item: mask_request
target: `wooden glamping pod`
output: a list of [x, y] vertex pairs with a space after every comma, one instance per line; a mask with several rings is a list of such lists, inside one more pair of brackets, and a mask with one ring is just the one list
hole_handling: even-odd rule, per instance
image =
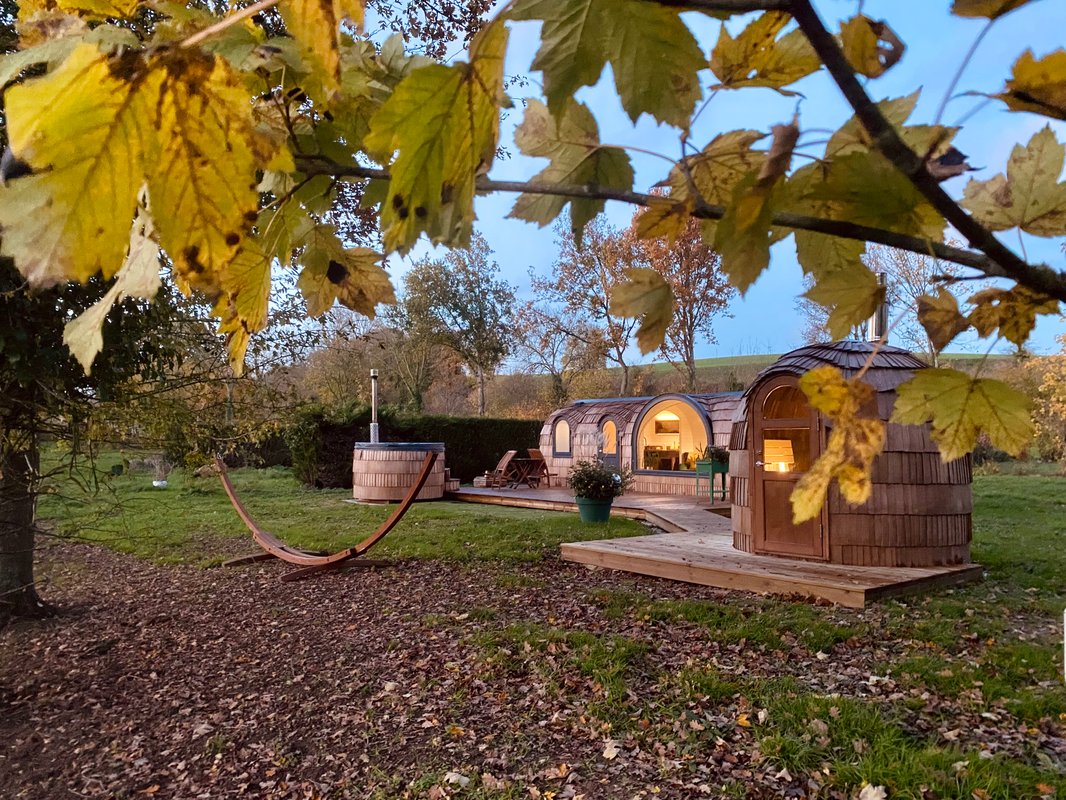
[[[944, 465], [927, 426], [888, 424], [885, 449], [873, 462], [873, 496], [859, 507], [847, 504], [832, 483], [821, 517], [798, 526], [792, 524], [789, 495], [804, 471], [817, 458], [828, 435], [826, 419], [811, 409], [797, 383], [800, 375], [822, 365], [836, 366], [849, 378], [860, 370], [875, 346], [870, 342], [847, 341], [802, 347], [787, 354], [759, 374], [744, 394], [734, 414], [730, 444], [730, 498], [734, 548], [742, 551], [855, 565], [907, 567], [953, 565], [969, 562], [971, 534], [971, 464], [969, 456]], [[895, 388], [927, 365], [902, 349], [884, 346], [862, 378], [877, 390], [877, 413], [887, 422], [896, 398]]]
[[353, 461], [353, 498], [359, 501], [373, 503], [397, 502], [401, 501], [418, 476], [427, 453], [436, 451], [439, 455], [424, 486], [417, 496], [416, 500], [432, 500], [443, 497], [445, 481], [444, 443], [424, 443], [390, 442], [378, 443], [358, 442], [354, 444]]
[[[710, 445], [728, 447], [731, 418], [741, 398], [740, 392], [713, 394], [666, 394], [653, 397], [578, 400], [552, 413], [545, 422], [540, 434], [540, 448], [550, 472], [563, 484], [571, 467], [581, 460], [599, 460], [617, 467], [629, 466], [634, 474], [633, 491], [661, 494], [697, 495], [695, 464], [698, 451]], [[705, 477], [702, 491], [709, 490]]]

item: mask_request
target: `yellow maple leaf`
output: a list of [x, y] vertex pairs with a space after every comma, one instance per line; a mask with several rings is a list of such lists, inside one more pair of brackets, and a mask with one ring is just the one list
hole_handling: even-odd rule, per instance
[[900, 60], [904, 49], [903, 44], [883, 21], [879, 22], [860, 14], [842, 23], [841, 28], [841, 42], [844, 53], [851, 66], [859, 73], [867, 77], [876, 78]]
[[130, 237], [127, 256], [116, 274], [115, 282], [104, 296], [79, 316], [65, 325], [62, 339], [88, 376], [91, 372], [92, 363], [103, 346], [102, 328], [106, 318], [114, 305], [132, 297], [150, 300], [156, 295], [161, 284], [158, 246], [151, 237], [151, 222], [141, 215], [134, 224]]
[[647, 353], [660, 346], [673, 319], [675, 300], [671, 287], [656, 270], [645, 268], [631, 268], [625, 270], [626, 282], [615, 286], [612, 291], [610, 305], [612, 313], [627, 317], [642, 317], [641, 324], [637, 332], [637, 341], [642, 353]]
[[1048, 126], [1033, 135], [1026, 146], [1015, 145], [1009, 158], [1005, 176], [1001, 173], [986, 181], [971, 180], [965, 188], [962, 204], [981, 224], [994, 231], [1005, 230], [1016, 227], [1035, 235], [1048, 237], [1066, 234], [1066, 184], [1058, 180], [1062, 172], [1066, 150]]
[[766, 152], [752, 150], [752, 145], [766, 137], [764, 133], [752, 130], [737, 130], [718, 135], [696, 155], [686, 158], [684, 162], [672, 168], [670, 175], [671, 197], [678, 200], [687, 200], [692, 194], [689, 182], [690, 177], [701, 199], [710, 204], [726, 205], [731, 201], [737, 185], [750, 173], [760, 171], [766, 159]]
[[917, 301], [917, 313], [919, 321], [925, 330], [936, 351], [940, 351], [960, 333], [969, 327], [970, 322], [960, 313], [958, 303], [953, 294], [938, 286], [936, 297], [925, 293]]
[[1030, 112], [1061, 120], [1066, 119], [1066, 50], [1059, 49], [1038, 60], [1029, 49], [1013, 65], [1011, 78], [1007, 81], [1004, 91], [997, 96], [1013, 111]]
[[222, 272], [234, 257], [256, 218], [259, 203], [257, 170], [268, 158], [267, 144], [255, 134], [250, 96], [239, 75], [221, 57], [180, 49], [162, 54], [156, 67], [165, 74], [153, 120], [159, 134], [150, 155], [153, 165], [148, 176], [150, 202], [162, 243], [174, 262], [177, 282], [184, 290], [199, 290], [213, 300], [220, 294]]
[[[620, 148], [601, 146], [596, 119], [585, 105], [570, 100], [555, 117], [539, 100], [528, 100], [523, 121], [515, 131], [515, 142], [524, 155], [551, 159], [550, 164], [530, 181], [539, 184], [570, 184], [591, 183], [621, 189], [631, 189], [633, 181], [633, 172], [628, 154]], [[559, 215], [569, 201], [571, 207], [571, 229], [579, 235], [587, 223], [603, 210], [606, 201], [527, 193], [519, 196], [508, 216], [536, 223], [541, 226], [547, 225]]]
[[814, 286], [803, 295], [830, 310], [827, 325], [830, 335], [836, 340], [846, 337], [852, 328], [871, 316], [884, 299], [886, 290], [871, 270], [862, 263], [858, 261], [817, 278]]
[[821, 61], [802, 32], [796, 28], [778, 39], [778, 35], [791, 20], [789, 13], [771, 10], [754, 19], [735, 39], [723, 25], [710, 59], [711, 69], [724, 87], [765, 86], [787, 93], [781, 88], [821, 69]]
[[994, 446], [1014, 455], [1020, 453], [1031, 439], [1033, 431], [1029, 398], [1001, 381], [990, 379], [979, 379], [953, 369], [936, 368], [921, 370], [909, 381], [899, 386], [892, 421], [903, 424], [922, 424], [928, 421], [932, 423], [932, 438], [938, 444], [943, 462], [952, 461], [972, 451], [979, 432], [985, 431]]
[[340, 23], [346, 19], [357, 26], [362, 26], [366, 4], [361, 0], [284, 0], [278, 6], [288, 31], [298, 43], [302, 57], [315, 79], [310, 87], [312, 95], [318, 94], [317, 99], [328, 104], [333, 102], [340, 88], [341, 68], [340, 39]]
[[807, 194], [808, 198], [824, 202], [824, 207], [833, 218], [935, 240], [942, 239], [945, 223], [943, 218], [905, 176], [890, 162], [877, 152], [851, 152], [846, 155], [834, 157], [830, 162], [823, 181], [813, 183]]
[[684, 201], [677, 201], [669, 198], [653, 196], [649, 201], [647, 207], [636, 219], [636, 233], [639, 239], [651, 239], [664, 238], [672, 245], [686, 229], [690, 221], [694, 203], [691, 199]]
[[33, 174], [12, 181], [0, 192], [0, 225], [4, 229], [3, 248], [34, 287], [45, 287], [69, 280], [85, 281], [99, 270], [109, 279], [123, 264], [139, 192], [144, 182], [144, 158], [154, 136], [150, 121], [160, 85], [159, 76], [148, 71], [137, 53], [110, 58], [88, 44], [78, 46], [54, 72], [11, 88], [5, 96], [10, 146], [15, 155], [35, 170]]
[[[871, 150], [872, 142], [865, 128], [856, 116], [852, 116], [832, 135], [827, 143], [825, 153], [827, 158], [839, 155], [844, 155], [854, 152], [865, 152]], [[920, 95], [920, 88], [909, 95], [877, 102], [877, 107], [882, 116], [898, 130], [902, 129], [906, 121], [913, 112]]]
[[716, 226], [714, 246], [721, 256], [721, 268], [742, 296], [769, 265], [769, 248], [772, 240], [771, 233], [774, 187], [759, 186], [755, 173], [749, 173], [736, 187], [732, 201]]
[[954, 0], [951, 10], [954, 15], [965, 17], [982, 17], [994, 19], [1026, 4], [1031, 0]]
[[496, 22], [481, 30], [470, 47], [471, 63], [435, 64], [410, 71], [374, 116], [364, 143], [370, 155], [381, 163], [391, 163], [388, 199], [383, 205], [380, 219], [387, 251], [407, 252], [423, 231], [435, 241], [461, 246], [468, 242], [472, 231], [474, 186], [478, 170], [487, 170], [495, 155], [499, 129], [499, 104], [503, 91], [503, 60], [508, 37], [506, 26]]
[[224, 270], [220, 280], [222, 292], [214, 308], [214, 314], [220, 318], [218, 332], [226, 337], [230, 364], [237, 376], [243, 373], [244, 361], [251, 334], [263, 330], [267, 324], [271, 283], [272, 259], [258, 239], [250, 237], [245, 239], [240, 250]]
[[992, 288], [976, 293], [968, 301], [975, 306], [969, 318], [981, 337], [987, 337], [997, 330], [1010, 341], [1019, 346], [1025, 343], [1036, 324], [1037, 314], [1057, 314], [1059, 310], [1059, 301], [1020, 285], [1011, 289]]
[[304, 297], [309, 316], [320, 316], [328, 311], [335, 301], [370, 318], [375, 316], [377, 304], [395, 304], [395, 294], [387, 273], [380, 265], [382, 255], [367, 248], [344, 248], [331, 226], [319, 225], [308, 237], [300, 261], [303, 267], [297, 284]]
[[865, 242], [813, 232], [796, 230], [795, 235], [797, 258], [805, 272], [815, 277], [816, 280], [825, 275], [840, 271], [850, 272], [864, 267], [861, 258], [865, 251]]
[[846, 379], [837, 368], [826, 366], [813, 369], [801, 377], [799, 384], [813, 407], [828, 417], [832, 423], [832, 429], [822, 454], [797, 484], [791, 496], [793, 523], [798, 524], [818, 516], [831, 480], [836, 477], [843, 498], [849, 503], [860, 504], [868, 501], [872, 488], [870, 473], [874, 458], [883, 450], [886, 428], [875, 412], [876, 394], [873, 387], [858, 378]]

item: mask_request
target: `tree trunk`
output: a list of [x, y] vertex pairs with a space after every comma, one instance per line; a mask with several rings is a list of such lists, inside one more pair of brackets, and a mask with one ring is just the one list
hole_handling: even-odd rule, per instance
[[485, 386], [486, 379], [484, 371], [482, 367], [478, 366], [476, 370], [478, 397], [478, 416], [484, 417], [486, 413]]
[[551, 381], [551, 396], [554, 407], [560, 407], [565, 405], [568, 399], [568, 390], [561, 375], [557, 373], [552, 373], [550, 377]]
[[36, 434], [7, 430], [2, 432], [0, 442], [0, 623], [12, 616], [43, 617], [54, 614], [54, 609], [40, 599], [36, 591], [33, 570], [37, 478], [39, 467]]
[[694, 356], [690, 354], [686, 358], [685, 367], [686, 365], [686, 393], [695, 393], [696, 389], [696, 369]]
[[619, 360], [619, 364], [621, 369], [621, 378], [619, 394], [620, 397], [625, 397], [629, 395], [630, 373], [630, 367], [623, 361]]

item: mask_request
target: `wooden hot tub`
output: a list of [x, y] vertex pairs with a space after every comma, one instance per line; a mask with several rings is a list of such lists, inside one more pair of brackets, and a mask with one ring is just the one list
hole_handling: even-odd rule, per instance
[[417, 478], [428, 452], [435, 452], [439, 455], [423, 488], [418, 495], [417, 500], [432, 500], [443, 497], [445, 477], [444, 443], [425, 443], [389, 442], [377, 443], [357, 442], [354, 446], [353, 459], [353, 497], [359, 501], [380, 503], [401, 501]]

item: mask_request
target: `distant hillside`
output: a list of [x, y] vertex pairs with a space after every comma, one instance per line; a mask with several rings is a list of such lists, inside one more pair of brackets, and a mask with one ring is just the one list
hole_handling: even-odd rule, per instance
[[[489, 386], [490, 413], [505, 417], [544, 418], [556, 405], [549, 399], [550, 381], [546, 375], [500, 375]], [[705, 393], [744, 390], [762, 370], [780, 358], [779, 353], [697, 359], [697, 392]], [[651, 396], [684, 390], [684, 380], [680, 372], [666, 361], [631, 367], [631, 396]], [[613, 367], [584, 373], [571, 387], [571, 400], [617, 396], [621, 368]], [[984, 356], [971, 353], [950, 353], [941, 355], [954, 368], [966, 371], [976, 368]], [[989, 360], [1007, 365], [1013, 357], [1009, 355], [992, 355]]]

